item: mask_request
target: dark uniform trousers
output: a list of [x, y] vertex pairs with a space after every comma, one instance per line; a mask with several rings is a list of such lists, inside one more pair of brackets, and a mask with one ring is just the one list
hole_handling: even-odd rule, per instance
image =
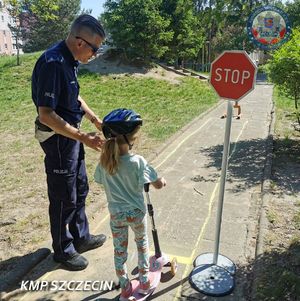
[[52, 244], [55, 254], [62, 257], [73, 254], [75, 250], [73, 242], [79, 243], [90, 238], [88, 221], [85, 212], [85, 200], [89, 190], [84, 159], [84, 149], [83, 144], [75, 140], [56, 134], [40, 144], [45, 154], [45, 167], [47, 176], [48, 194], [50, 203], [49, 208], [50, 224], [53, 243]]

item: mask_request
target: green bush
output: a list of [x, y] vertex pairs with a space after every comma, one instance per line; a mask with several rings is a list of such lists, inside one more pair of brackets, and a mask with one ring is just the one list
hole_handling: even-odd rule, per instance
[[298, 108], [298, 101], [300, 97], [300, 31], [300, 27], [293, 30], [291, 39], [280, 48], [274, 52], [272, 59], [268, 62], [268, 71], [269, 79], [274, 83], [279, 86], [280, 90], [285, 94], [290, 97], [294, 99], [294, 101], [298, 122], [300, 125], [300, 120]]

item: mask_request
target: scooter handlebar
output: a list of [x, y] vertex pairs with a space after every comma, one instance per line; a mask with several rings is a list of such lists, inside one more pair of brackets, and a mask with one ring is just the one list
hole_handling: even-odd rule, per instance
[[153, 217], [154, 216], [154, 212], [152, 204], [147, 204], [147, 206], [148, 212], [150, 217]]
[[145, 192], [149, 192], [150, 183], [146, 183], [145, 185], [144, 183], [144, 190]]

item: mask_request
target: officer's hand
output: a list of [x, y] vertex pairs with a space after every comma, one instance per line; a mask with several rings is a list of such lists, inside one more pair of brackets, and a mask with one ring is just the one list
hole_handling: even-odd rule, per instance
[[101, 151], [101, 148], [105, 141], [106, 140], [102, 139], [99, 133], [87, 133], [84, 138], [83, 143], [87, 146], [97, 151]]

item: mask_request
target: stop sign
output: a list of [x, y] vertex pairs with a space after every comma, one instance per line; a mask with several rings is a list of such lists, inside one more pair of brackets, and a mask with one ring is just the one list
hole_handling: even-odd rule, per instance
[[218, 58], [214, 60], [211, 66], [210, 82], [216, 91], [218, 95], [222, 98], [233, 100], [239, 100], [247, 94], [254, 89], [257, 68], [248, 55], [245, 51], [224, 51]]

